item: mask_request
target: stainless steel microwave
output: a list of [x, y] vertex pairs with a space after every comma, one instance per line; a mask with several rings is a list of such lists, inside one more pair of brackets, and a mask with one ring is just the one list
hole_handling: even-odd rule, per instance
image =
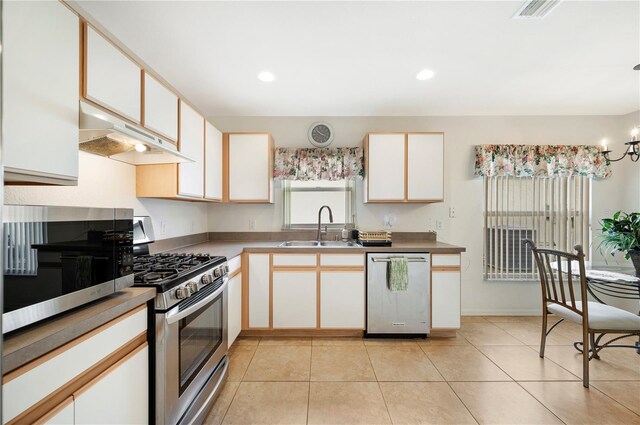
[[133, 284], [133, 209], [5, 205], [3, 211], [3, 250], [4, 288], [3, 334], [12, 331], [109, 295]]

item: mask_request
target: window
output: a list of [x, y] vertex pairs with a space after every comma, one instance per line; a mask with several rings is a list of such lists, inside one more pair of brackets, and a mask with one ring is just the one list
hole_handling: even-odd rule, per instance
[[582, 245], [588, 259], [590, 250], [590, 178], [577, 176], [548, 178], [536, 177], [484, 177], [484, 278], [490, 280], [537, 280], [537, 271], [531, 250], [520, 242], [527, 237], [534, 241], [538, 247], [573, 252], [575, 245]]
[[284, 228], [312, 228], [317, 226], [319, 208], [326, 204], [332, 209], [334, 221], [333, 225], [328, 224], [328, 215], [323, 211], [323, 224], [327, 224], [329, 227], [340, 228], [346, 224], [351, 226], [355, 221], [355, 184], [351, 179], [341, 181], [283, 181], [284, 197]]

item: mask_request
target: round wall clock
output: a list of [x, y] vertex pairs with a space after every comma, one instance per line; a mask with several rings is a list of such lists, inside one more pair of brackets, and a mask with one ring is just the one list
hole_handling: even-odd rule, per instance
[[308, 137], [311, 144], [317, 147], [327, 147], [332, 143], [334, 136], [333, 130], [331, 126], [327, 123], [322, 122], [318, 122], [311, 125], [308, 132]]

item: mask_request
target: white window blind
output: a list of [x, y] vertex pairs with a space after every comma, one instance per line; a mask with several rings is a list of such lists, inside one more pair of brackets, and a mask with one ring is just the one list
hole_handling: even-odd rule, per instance
[[545, 178], [539, 177], [484, 177], [484, 278], [488, 280], [537, 280], [537, 273], [532, 252], [521, 243], [523, 239], [528, 238], [534, 241], [538, 247], [573, 252], [575, 245], [582, 245], [588, 260], [590, 249], [590, 178], [577, 176]]

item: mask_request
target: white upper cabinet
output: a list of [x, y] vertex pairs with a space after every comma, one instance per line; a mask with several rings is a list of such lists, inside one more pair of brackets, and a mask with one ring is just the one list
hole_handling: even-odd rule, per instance
[[86, 26], [85, 77], [85, 86], [84, 97], [136, 123], [140, 123], [141, 117], [141, 68], [128, 57], [119, 49], [89, 26]]
[[154, 131], [168, 138], [173, 142], [177, 142], [178, 138], [178, 96], [171, 91], [146, 72], [144, 74], [144, 127]]
[[205, 198], [209, 200], [214, 200], [221, 201], [223, 196], [223, 192], [222, 188], [223, 184], [223, 136], [221, 132], [207, 121], [205, 127]]
[[272, 175], [273, 153], [273, 147], [272, 140], [269, 134], [233, 134], [227, 134], [228, 152], [228, 201], [233, 202], [262, 203], [273, 203], [273, 179]]
[[366, 157], [367, 163], [366, 171], [368, 202], [380, 201], [385, 202], [394, 201], [398, 201], [402, 202], [405, 198], [405, 134], [369, 134], [366, 149], [367, 153]]
[[408, 200], [413, 201], [442, 201], [444, 197], [444, 136], [442, 133], [422, 134], [410, 134], [408, 134], [407, 154], [408, 174], [407, 182], [408, 186], [407, 191]]
[[23, 182], [40, 182], [50, 184], [75, 184], [78, 176], [78, 128], [79, 106], [78, 100], [79, 72], [79, 18], [63, 4], [57, 1], [45, 2], [10, 1], [3, 3], [2, 18], [2, 49], [3, 71], [2, 75], [3, 157], [6, 181]]
[[186, 103], [181, 101], [180, 104], [180, 126], [179, 147], [181, 152], [195, 160], [191, 163], [183, 163], [179, 164], [178, 190], [179, 195], [196, 198], [204, 198], [204, 118]]
[[365, 140], [366, 171], [365, 202], [396, 203], [417, 203], [442, 202], [444, 198], [444, 133], [370, 133]]

